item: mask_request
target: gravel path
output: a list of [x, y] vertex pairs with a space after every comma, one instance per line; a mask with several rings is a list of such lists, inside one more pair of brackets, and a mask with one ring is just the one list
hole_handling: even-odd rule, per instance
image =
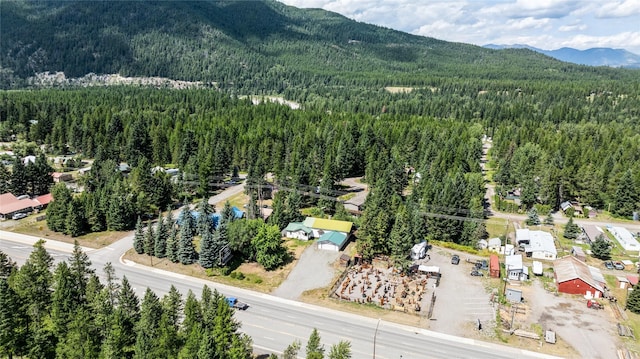
[[275, 290], [271, 294], [279, 297], [296, 300], [304, 291], [324, 287], [330, 284], [336, 273], [332, 265], [339, 256], [340, 252], [324, 250], [319, 250], [314, 243], [304, 250], [297, 263], [284, 282]]

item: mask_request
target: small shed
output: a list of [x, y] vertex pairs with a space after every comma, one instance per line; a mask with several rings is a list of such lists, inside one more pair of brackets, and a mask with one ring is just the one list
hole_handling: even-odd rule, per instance
[[507, 288], [505, 294], [506, 300], [512, 303], [518, 303], [522, 302], [522, 291], [520, 290], [515, 289], [511, 288]]
[[351, 259], [349, 255], [343, 253], [339, 258], [340, 262], [340, 265], [344, 267], [348, 267], [351, 263]]
[[501, 242], [500, 238], [492, 238], [487, 241], [487, 247], [489, 251], [496, 252], [500, 252], [502, 243]]
[[493, 253], [490, 257], [489, 272], [490, 276], [494, 278], [499, 278], [500, 276], [500, 268], [499, 259], [497, 255]]
[[556, 342], [556, 334], [554, 331], [550, 330], [546, 330], [545, 333], [545, 342], [552, 344], [555, 344]]
[[586, 261], [586, 257], [584, 252], [582, 248], [578, 246], [572, 246], [571, 253], [573, 256], [580, 260], [584, 262]]
[[626, 289], [630, 287], [630, 283], [628, 279], [625, 277], [621, 276], [617, 276], [616, 279], [616, 283], [619, 289]]

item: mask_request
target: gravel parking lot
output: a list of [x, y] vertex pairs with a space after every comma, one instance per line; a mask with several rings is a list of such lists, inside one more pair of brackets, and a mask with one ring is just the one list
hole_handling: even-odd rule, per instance
[[291, 299], [297, 299], [304, 291], [324, 287], [331, 284], [332, 279], [337, 275], [333, 265], [341, 253], [325, 250], [319, 250], [314, 243], [304, 250], [296, 265], [282, 284], [270, 294], [284, 298]]
[[483, 331], [492, 332], [495, 325], [495, 315], [494, 308], [489, 301], [490, 295], [485, 288], [485, 277], [474, 277], [470, 275], [472, 266], [464, 260], [469, 256], [460, 255], [461, 260], [458, 265], [451, 264], [451, 252], [437, 248], [429, 250], [430, 257], [426, 264], [439, 266], [442, 274], [440, 284], [435, 291], [437, 297], [429, 327], [430, 330], [453, 335], [466, 336], [471, 328], [477, 328], [478, 319], [482, 325]]

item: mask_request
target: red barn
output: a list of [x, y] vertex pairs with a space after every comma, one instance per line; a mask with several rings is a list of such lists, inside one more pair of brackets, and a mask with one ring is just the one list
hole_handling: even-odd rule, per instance
[[490, 257], [489, 269], [489, 273], [491, 277], [495, 278], [499, 278], [500, 276], [500, 268], [499, 259], [497, 255], [493, 253]]
[[601, 284], [594, 279], [590, 269], [585, 263], [572, 256], [568, 256], [554, 261], [554, 273], [557, 286], [559, 292], [571, 294], [576, 294], [598, 298], [603, 296], [604, 290]]

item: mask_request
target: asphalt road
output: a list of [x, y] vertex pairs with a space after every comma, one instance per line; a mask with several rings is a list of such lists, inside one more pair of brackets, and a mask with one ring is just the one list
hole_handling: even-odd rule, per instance
[[[341, 340], [351, 341], [354, 358], [372, 357], [375, 342], [375, 358], [492, 358], [552, 358], [550, 356], [494, 344], [437, 333], [422, 329], [378, 320], [276, 297], [160, 270], [121, 260], [121, 255], [133, 245], [131, 235], [105, 248], [87, 251], [97, 273], [101, 275], [104, 263], [111, 262], [119, 278], [126, 276], [140, 296], [149, 287], [159, 295], [165, 295], [173, 284], [184, 296], [190, 290], [199, 295], [205, 284], [225, 295], [237, 297], [251, 306], [245, 311], [236, 311], [236, 317], [242, 324], [242, 330], [252, 337], [257, 351], [279, 353], [296, 339], [305, 344], [313, 328], [318, 328], [326, 349]], [[32, 248], [25, 237], [17, 238], [0, 231], [0, 249], [21, 265], [28, 256]], [[49, 251], [59, 260], [67, 258], [69, 249], [59, 248]], [[38, 238], [32, 237], [33, 242]]]

